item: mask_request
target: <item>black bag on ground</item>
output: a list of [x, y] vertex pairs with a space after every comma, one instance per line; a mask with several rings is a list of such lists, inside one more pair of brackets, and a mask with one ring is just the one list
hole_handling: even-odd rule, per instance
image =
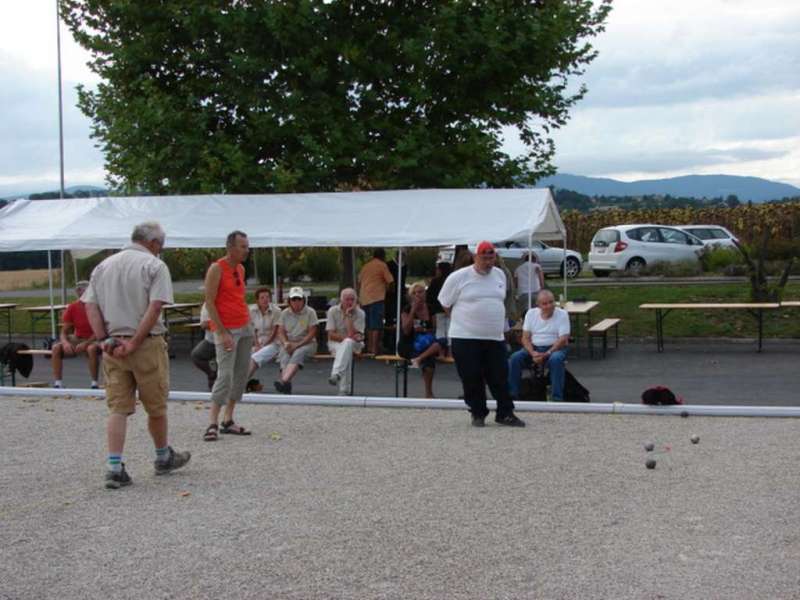
[[650, 405], [678, 405], [683, 404], [683, 398], [674, 394], [670, 389], [664, 386], [655, 386], [645, 390], [642, 394], [641, 398], [643, 404]]
[[567, 370], [565, 370], [564, 395], [564, 402], [590, 402], [590, 394], [588, 390], [578, 382], [578, 380]]
[[524, 401], [547, 402], [547, 387], [550, 380], [546, 377], [538, 376], [532, 372], [523, 376], [521, 380], [520, 391], [520, 400]]

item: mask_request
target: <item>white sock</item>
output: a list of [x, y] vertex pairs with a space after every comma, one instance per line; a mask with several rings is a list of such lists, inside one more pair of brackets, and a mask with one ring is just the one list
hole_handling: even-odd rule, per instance
[[63, 386], [62, 380], [60, 379], [56, 379], [53, 384], [53, 388], [62, 388]]

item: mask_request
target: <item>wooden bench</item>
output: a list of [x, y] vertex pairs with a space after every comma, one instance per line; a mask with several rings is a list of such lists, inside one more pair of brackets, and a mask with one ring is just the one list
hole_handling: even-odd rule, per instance
[[395, 354], [391, 355], [375, 355], [375, 360], [390, 364], [395, 368], [395, 396], [399, 398], [399, 378], [402, 373], [403, 379], [403, 397], [407, 397], [408, 377], [408, 372], [410, 361], [400, 355]]
[[607, 350], [607, 335], [609, 330], [613, 329], [615, 334], [615, 349], [618, 348], [619, 343], [618, 326], [621, 320], [620, 318], [606, 318], [594, 325], [588, 329], [590, 357], [593, 357], [593, 339], [596, 337], [602, 337], [602, 357], [605, 358]]
[[52, 355], [52, 350], [46, 349], [30, 349], [26, 350], [17, 350], [17, 354], [25, 355], [38, 356], [44, 356], [50, 358]]

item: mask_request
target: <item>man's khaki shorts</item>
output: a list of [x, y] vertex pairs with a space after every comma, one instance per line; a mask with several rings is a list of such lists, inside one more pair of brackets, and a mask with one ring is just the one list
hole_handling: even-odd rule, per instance
[[84, 342], [88, 341], [89, 338], [81, 338], [73, 334], [68, 334], [67, 336], [67, 340], [74, 346], [76, 346]]
[[154, 417], [164, 416], [167, 412], [167, 400], [169, 392], [169, 364], [166, 340], [161, 336], [153, 336], [145, 339], [141, 346], [132, 354], [120, 359], [104, 353], [103, 360], [103, 369], [106, 385], [105, 389], [107, 404], [111, 413], [129, 415], [135, 413], [136, 393], [138, 389], [139, 399], [148, 415]]

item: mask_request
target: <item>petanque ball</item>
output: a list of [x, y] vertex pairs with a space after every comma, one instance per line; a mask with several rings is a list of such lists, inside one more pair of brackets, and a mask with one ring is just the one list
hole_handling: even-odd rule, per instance
[[698, 444], [700, 440], [699, 436], [697, 435], [692, 435], [690, 439], [693, 444]]
[[689, 414], [688, 411], [682, 411], [680, 415], [681, 417], [686, 418], [690, 415]]
[[649, 469], [655, 469], [656, 465], [656, 460], [652, 459], [648, 459], [645, 464], [648, 470]]
[[646, 442], [644, 445], [644, 449], [648, 452], [650, 452], [654, 450], [655, 446], [652, 442]]

